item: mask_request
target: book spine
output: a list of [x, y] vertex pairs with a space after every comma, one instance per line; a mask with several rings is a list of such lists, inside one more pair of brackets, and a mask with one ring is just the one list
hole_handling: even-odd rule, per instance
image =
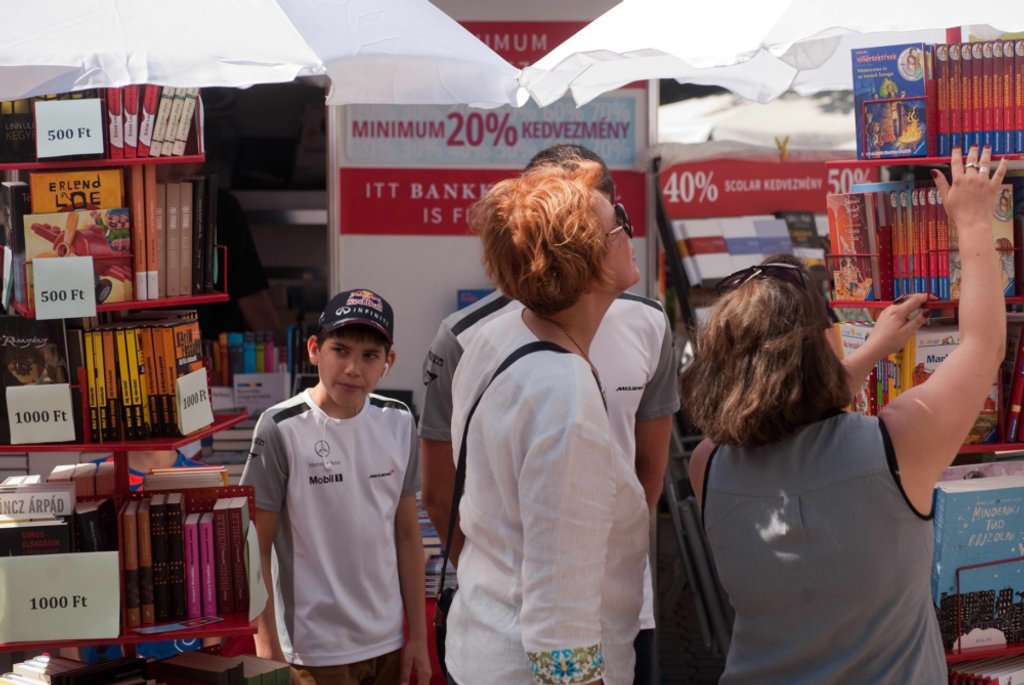
[[169, 120], [178, 88], [166, 87], [162, 90], [153, 131], [152, 140], [150, 147], [150, 157], [157, 157], [162, 155], [163, 143], [166, 133], [168, 118]]
[[233, 602], [236, 611], [247, 611], [249, 606], [249, 591], [245, 560], [245, 554], [246, 544], [244, 531], [246, 522], [242, 520], [243, 510], [239, 507], [228, 508], [231, 555]]
[[992, 85], [991, 89], [992, 95], [991, 109], [992, 113], [992, 148], [994, 154], [1003, 154], [1008, 151], [1005, 147], [1005, 128], [1003, 114], [1004, 62], [1003, 51], [1003, 41], [999, 40], [992, 43], [993, 60], [992, 77]]
[[200, 579], [200, 561], [198, 524], [194, 520], [185, 522], [183, 532], [184, 538], [185, 590], [187, 607], [186, 612], [186, 619], [194, 619], [202, 616], [202, 591]]
[[234, 602], [233, 575], [231, 565], [231, 551], [230, 528], [227, 510], [223, 509], [215, 509], [213, 513], [213, 521], [216, 556], [215, 560], [218, 614], [232, 613], [235, 609]]
[[949, 138], [950, 114], [949, 109], [949, 74], [948, 45], [935, 45], [935, 86], [937, 102], [938, 153], [941, 157], [950, 155]]
[[108, 120], [108, 146], [109, 150], [108, 157], [112, 159], [124, 159], [124, 135], [121, 98], [120, 88], [106, 88], [105, 92], [106, 98], [106, 109]]
[[1014, 40], [1014, 49], [1014, 123], [1015, 151], [1024, 153], [1024, 40]]
[[156, 621], [161, 622], [171, 619], [170, 608], [170, 577], [169, 572], [167, 523], [165, 506], [154, 501], [150, 506], [151, 537], [153, 565], [154, 604]]
[[94, 509], [89, 511], [75, 513], [76, 534], [75, 539], [75, 552], [96, 552], [103, 551], [104, 547], [103, 537], [100, 529], [99, 510]]
[[155, 341], [157, 334], [152, 327], [144, 326], [139, 331], [145, 370], [145, 381], [147, 402], [149, 409], [151, 432], [151, 436], [163, 436], [164, 420], [160, 398], [161, 391], [159, 377], [159, 371]]
[[131, 167], [129, 173], [130, 213], [132, 240], [133, 266], [135, 279], [134, 283], [135, 299], [140, 300], [148, 299], [145, 236], [146, 227], [145, 215], [144, 172], [142, 167], [137, 165]]
[[950, 153], [953, 148], [962, 146], [961, 134], [962, 130], [961, 74], [960, 46], [957, 42], [948, 45], [948, 57], [949, 61], [947, 91], [948, 89], [949, 127], [949, 141]]
[[972, 120], [971, 144], [980, 147], [984, 142], [984, 98], [983, 94], [984, 70], [984, 59], [982, 43], [971, 43], [971, 98]]
[[152, 165], [145, 165], [144, 170], [145, 215], [145, 224], [146, 274], [147, 278], [146, 291], [148, 300], [154, 300], [160, 298], [159, 277], [159, 245], [157, 231], [157, 207], [158, 203], [156, 173], [156, 168]]
[[994, 100], [993, 95], [994, 65], [993, 42], [987, 41], [979, 45], [982, 56], [982, 78], [981, 82], [982, 90], [981, 98], [982, 118], [982, 136], [981, 141], [982, 145], [994, 146]]
[[187, 613], [184, 547], [183, 516], [182, 505], [180, 499], [176, 501], [168, 501], [165, 510], [167, 538], [167, 550], [169, 578], [170, 619], [175, 620], [185, 620]]
[[200, 574], [202, 602], [202, 613], [206, 616], [213, 616], [218, 614], [217, 600], [218, 596], [217, 587], [217, 574], [215, 563], [214, 529], [211, 514], [203, 514], [200, 519], [199, 525], [200, 565]]
[[96, 370], [94, 358], [93, 337], [90, 331], [81, 331], [85, 350], [84, 355], [84, 364], [86, 371], [86, 381], [89, 411], [89, 435], [90, 441], [96, 443], [101, 442], [102, 438], [99, 428], [99, 412], [97, 399], [98, 385], [96, 379]]
[[186, 148], [190, 132], [193, 127], [193, 119], [195, 115], [199, 90], [198, 88], [187, 88], [185, 94], [185, 98], [180, 122], [176, 132], [174, 144], [173, 145], [172, 154], [176, 156], [183, 156]]
[[174, 144], [176, 140], [177, 130], [180, 123], [184, 106], [186, 88], [176, 88], [171, 104], [171, 109], [168, 118], [164, 135], [161, 153], [162, 156], [171, 156], [173, 153]]
[[180, 250], [179, 260], [180, 266], [178, 281], [181, 294], [186, 296], [194, 294], [192, 289], [193, 249], [193, 183], [188, 181], [179, 183], [180, 190], [179, 194]]
[[139, 506], [137, 525], [139, 557], [139, 577], [141, 612], [141, 623], [145, 626], [156, 622], [155, 607], [155, 594], [152, 539], [150, 514], [147, 501], [147, 506]]
[[176, 380], [178, 376], [177, 369], [175, 342], [175, 326], [165, 326], [161, 328], [164, 350], [164, 366], [166, 377], [166, 393], [163, 398], [165, 414], [168, 420], [168, 425], [173, 435], [177, 435], [177, 409], [175, 398]]
[[150, 157], [150, 151], [161, 92], [161, 87], [154, 85], [146, 85], [143, 89], [140, 116], [137, 149], [137, 157]]
[[106, 391], [106, 400], [108, 424], [108, 440], [117, 441], [123, 438], [122, 431], [123, 425], [120, 415], [120, 405], [121, 401], [119, 388], [118, 367], [115, 336], [113, 330], [101, 330], [100, 335], [105, 379], [104, 384]]
[[102, 334], [97, 330], [86, 331], [87, 338], [92, 340], [92, 355], [93, 374], [90, 381], [95, 383], [95, 394], [97, 413], [99, 442], [110, 442], [110, 420], [108, 414], [106, 382], [106, 374], [104, 366], [104, 360]]
[[130, 345], [134, 343], [133, 389], [137, 388], [138, 393], [136, 407], [137, 422], [140, 427], [140, 440], [146, 440], [152, 437], [153, 433], [154, 416], [151, 412], [149, 393], [149, 380], [148, 376], [151, 368], [146, 360], [145, 342], [143, 338], [143, 330], [139, 328], [129, 328], [126, 334]]
[[972, 61], [972, 53], [970, 44], [962, 43], [960, 49], [961, 78], [960, 83], [962, 132], [961, 141], [965, 155], [974, 140], [974, 117], [972, 101]]
[[129, 440], [139, 440], [138, 433], [134, 418], [133, 401], [131, 386], [131, 379], [130, 362], [124, 330], [120, 329], [112, 332], [115, 337], [116, 347], [116, 354], [118, 365], [118, 374], [120, 381], [120, 392], [121, 416], [125, 438]]
[[193, 218], [192, 251], [193, 255], [191, 289], [193, 295], [202, 294], [204, 285], [205, 237], [209, 218], [206, 208], [207, 197], [206, 186], [210, 181], [205, 177], [197, 177], [193, 182]]
[[1002, 93], [1004, 150], [1008, 153], [1015, 152], [1013, 131], [1014, 123], [1013, 101], [1014, 97], [1013, 77], [1014, 67], [1014, 54], [1013, 41], [1003, 41], [1003, 84]]
[[122, 509], [121, 519], [122, 541], [122, 559], [125, 589], [125, 620], [127, 627], [136, 627], [141, 625], [141, 603], [139, 569], [139, 552], [137, 522], [137, 509], [134, 502], [128, 502]]
[[131, 160], [137, 156], [139, 118], [139, 94], [140, 87], [136, 85], [121, 87], [123, 118], [124, 144], [124, 157]]
[[166, 326], [155, 326], [151, 328], [152, 341], [154, 349], [157, 398], [160, 420], [160, 436], [165, 437], [173, 436], [174, 418], [168, 405], [168, 397], [171, 393], [170, 368], [172, 361], [168, 361], [166, 338], [168, 334]]
[[939, 281], [940, 277], [939, 266], [939, 252], [940, 248], [939, 241], [935, 199], [936, 190], [934, 187], [923, 191], [928, 238], [929, 285], [928, 292], [938, 298], [939, 294]]
[[156, 228], [158, 291], [161, 298], [168, 297], [167, 268], [167, 183], [157, 183], [156, 190]]
[[180, 283], [180, 262], [181, 248], [180, 213], [180, 185], [176, 183], [166, 183], [165, 188], [165, 213], [166, 275], [161, 277], [162, 282], [166, 280], [166, 296], [171, 297], [176, 297], [182, 294]]

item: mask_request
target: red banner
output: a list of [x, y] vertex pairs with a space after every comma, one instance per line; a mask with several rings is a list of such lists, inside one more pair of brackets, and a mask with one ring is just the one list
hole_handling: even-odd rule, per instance
[[674, 219], [769, 214], [779, 211], [809, 211], [823, 214], [826, 210], [825, 198], [828, 193], [848, 192], [851, 184], [878, 181], [878, 168], [826, 168], [825, 163], [800, 161], [775, 162], [724, 159], [702, 161], [673, 166], [661, 172], [660, 187], [669, 217]]
[[461, 25], [510, 63], [519, 68], [530, 66], [557, 46], [586, 26], [587, 22], [482, 21], [461, 21]]
[[[343, 234], [408, 235], [452, 235], [463, 236], [469, 233], [467, 219], [469, 207], [482, 197], [493, 184], [518, 174], [520, 170], [411, 168], [403, 169], [363, 168], [340, 168], [340, 229]], [[615, 182], [619, 201], [626, 206], [638, 236], [643, 236], [646, 223], [645, 178], [643, 173], [613, 171], [612, 176]]]

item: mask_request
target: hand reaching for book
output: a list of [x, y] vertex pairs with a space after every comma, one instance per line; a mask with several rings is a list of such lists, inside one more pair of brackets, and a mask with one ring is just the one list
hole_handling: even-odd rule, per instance
[[954, 148], [950, 164], [951, 184], [940, 171], [933, 170], [932, 175], [950, 219], [955, 223], [959, 231], [978, 229], [990, 230], [993, 211], [1007, 167], [1007, 159], [1003, 158], [990, 177], [991, 163], [991, 146], [985, 146], [979, 160], [977, 146], [971, 146], [965, 161], [959, 148]]
[[930, 312], [923, 308], [926, 302], [935, 297], [924, 293], [920, 293], [901, 297], [879, 314], [869, 339], [872, 343], [872, 352], [879, 358], [898, 352], [927, 320]]

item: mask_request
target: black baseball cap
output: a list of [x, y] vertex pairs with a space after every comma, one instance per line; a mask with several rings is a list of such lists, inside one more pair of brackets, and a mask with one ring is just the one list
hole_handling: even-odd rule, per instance
[[393, 344], [394, 322], [393, 310], [389, 303], [372, 290], [360, 289], [342, 292], [333, 297], [320, 315], [318, 323], [320, 332], [332, 331], [348, 325], [364, 325], [374, 329], [384, 336], [388, 344]]

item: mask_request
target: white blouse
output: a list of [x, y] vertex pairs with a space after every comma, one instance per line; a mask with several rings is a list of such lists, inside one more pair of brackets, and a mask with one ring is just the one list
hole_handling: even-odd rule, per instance
[[[449, 619], [445, 661], [453, 678], [462, 685], [549, 683], [586, 683], [602, 678], [607, 685], [627, 685], [633, 681], [634, 656], [632, 643], [638, 631], [648, 539], [648, 519], [643, 491], [631, 465], [618, 451], [597, 384], [586, 361], [575, 355], [542, 352], [529, 355], [509, 367], [486, 391], [469, 427], [466, 488], [460, 507], [461, 526], [466, 538], [458, 569], [459, 588]], [[454, 377], [453, 448], [458, 455], [467, 411], [502, 361], [519, 346], [537, 339], [521, 320], [521, 312], [512, 312], [487, 324], [467, 350]]]

